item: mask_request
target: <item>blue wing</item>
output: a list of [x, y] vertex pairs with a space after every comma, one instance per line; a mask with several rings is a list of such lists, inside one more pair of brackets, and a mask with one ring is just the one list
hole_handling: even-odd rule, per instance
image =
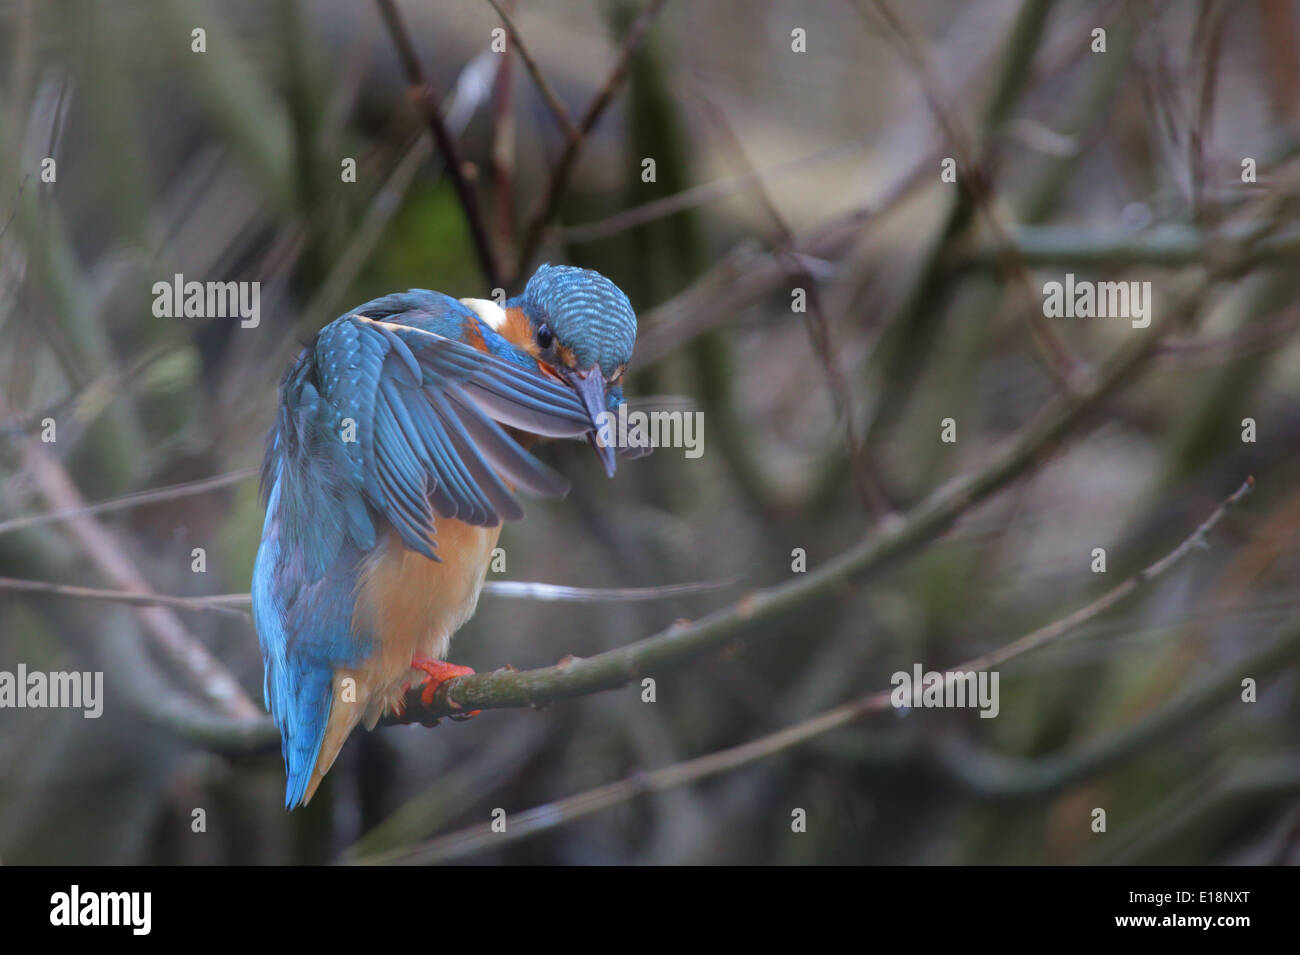
[[262, 472], [268, 510], [253, 576], [253, 611], [264, 657], [266, 702], [280, 729], [288, 776], [286, 805], [301, 803], [328, 722], [334, 667], [361, 663], [370, 653], [370, 635], [352, 633], [354, 596], [361, 565], [386, 521], [399, 533], [406, 546], [436, 560], [435, 515], [487, 526], [522, 516], [512, 488], [553, 495], [565, 492], [566, 482], [527, 453], [502, 429], [502, 424], [549, 436], [578, 436], [593, 426], [577, 395], [515, 362], [479, 351], [451, 337], [472, 314], [450, 297], [414, 291], [376, 300], [329, 324], [288, 372], [282, 385], [280, 413]]
[[325, 425], [342, 447], [351, 484], [397, 529], [408, 547], [434, 559], [433, 514], [477, 525], [493, 525], [522, 517], [521, 507], [507, 484], [539, 494], [559, 495], [568, 488], [565, 482], [517, 445], [497, 422], [537, 433], [568, 436], [579, 435], [593, 426], [574, 392], [462, 343], [417, 326], [359, 312], [328, 325], [315, 346], [315, 369], [319, 391], [331, 414]]

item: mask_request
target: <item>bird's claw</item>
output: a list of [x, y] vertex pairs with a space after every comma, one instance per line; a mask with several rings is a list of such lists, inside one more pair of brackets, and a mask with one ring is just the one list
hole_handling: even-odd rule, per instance
[[[429, 677], [420, 685], [421, 691], [420, 698], [423, 705], [431, 706], [438, 690], [443, 683], [452, 678], [475, 674], [473, 668], [451, 664], [445, 661], [421, 657], [417, 657], [412, 660], [412, 668], [424, 671]], [[479, 714], [479, 709], [463, 714], [449, 714], [453, 720], [463, 721]], [[459, 705], [449, 699], [448, 704], [455, 709]]]

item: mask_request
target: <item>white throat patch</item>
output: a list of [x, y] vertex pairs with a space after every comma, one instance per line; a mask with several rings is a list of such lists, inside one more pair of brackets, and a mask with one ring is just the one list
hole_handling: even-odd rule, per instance
[[506, 311], [494, 301], [482, 299], [466, 298], [458, 300], [470, 309], [480, 318], [494, 330], [500, 331], [506, 320]]

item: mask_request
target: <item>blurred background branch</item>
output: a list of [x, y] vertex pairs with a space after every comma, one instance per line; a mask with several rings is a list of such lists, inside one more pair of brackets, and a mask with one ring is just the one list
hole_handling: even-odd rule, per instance
[[[103, 670], [104, 718], [35, 709], [7, 712], [0, 742], [0, 857], [15, 862], [559, 861], [564, 862], [1296, 862], [1296, 586], [1300, 563], [1300, 357], [1295, 306], [1300, 164], [1297, 6], [1292, 0], [1158, 5], [1002, 0], [838, 4], [520, 0], [442, 5], [324, 0], [129, 0], [111, 5], [15, 0], [0, 15], [0, 511], [0, 670]], [[478, 707], [482, 717], [434, 732], [356, 734], [308, 810], [284, 816], [275, 732], [258, 704], [262, 666], [244, 608], [262, 512], [253, 480], [285, 362], [326, 322], [348, 306], [413, 285], [465, 296], [520, 283], [542, 258], [600, 269], [627, 290], [641, 318], [629, 396], [689, 395], [706, 423], [702, 458], [667, 447], [603, 482], [579, 446], [537, 448], [575, 487], [565, 503], [531, 502], [452, 657], [485, 672], [449, 683], [420, 720]], [[1004, 671], [998, 720], [951, 709], [882, 720], [888, 674], [960, 659]], [[1048, 318], [1039, 293], [1069, 273], [1083, 281], [1151, 282], [1151, 321]], [[152, 287], [183, 279], [258, 284], [259, 320], [156, 316]], [[1185, 536], [1247, 472], [1265, 478], [1249, 501]], [[498, 806], [530, 806], [498, 834], [482, 826]], [[1115, 831], [1100, 840], [1086, 824], [1092, 806], [1110, 811]], [[652, 673], [654, 692], [601, 693]], [[206, 837], [189, 832], [194, 807], [208, 811]], [[1258, 702], [1241, 702], [1245, 677], [1258, 682]]]

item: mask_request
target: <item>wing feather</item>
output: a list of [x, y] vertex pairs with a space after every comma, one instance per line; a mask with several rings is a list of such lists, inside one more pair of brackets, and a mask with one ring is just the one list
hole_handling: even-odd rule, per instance
[[404, 324], [400, 313], [380, 321], [355, 313], [333, 322], [318, 336], [313, 355], [320, 399], [339, 427], [350, 418], [356, 433], [344, 452], [369, 503], [395, 527], [408, 547], [433, 558], [435, 515], [488, 527], [523, 516], [513, 488], [536, 494], [559, 495], [567, 491], [567, 482], [519, 446], [504, 430], [503, 424], [547, 436], [577, 436], [593, 427], [579, 400], [570, 390], [525, 368], [419, 326]]

